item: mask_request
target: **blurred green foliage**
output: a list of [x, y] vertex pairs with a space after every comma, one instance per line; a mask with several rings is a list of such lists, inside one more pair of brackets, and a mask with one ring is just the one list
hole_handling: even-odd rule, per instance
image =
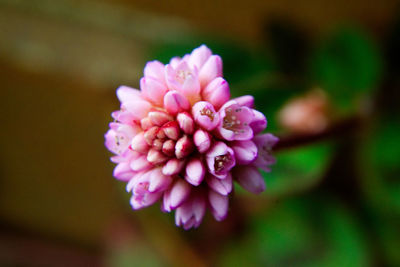
[[285, 196], [304, 191], [317, 184], [322, 179], [332, 157], [333, 153], [332, 148], [332, 144], [328, 143], [320, 143], [322, 144], [317, 144], [284, 151], [276, 155], [277, 162], [273, 167], [273, 171], [268, 173], [262, 172], [268, 188], [266, 195], [274, 197]]
[[400, 121], [397, 119], [380, 118], [380, 121], [373, 125], [366, 135], [360, 148], [359, 167], [362, 174], [362, 181], [363, 189], [377, 209], [382, 209], [389, 213], [395, 213], [400, 217], [400, 165], [398, 160], [400, 157], [400, 151], [398, 143], [400, 132]]
[[329, 35], [317, 45], [310, 60], [310, 72], [311, 80], [328, 92], [333, 99], [336, 106], [346, 112], [353, 111], [357, 107], [355, 101], [359, 97], [367, 94], [376, 89], [376, 86], [381, 76], [382, 69], [382, 64], [380, 55], [375, 45], [365, 33], [360, 29], [349, 27], [344, 27]]
[[252, 217], [245, 238], [227, 248], [221, 261], [221, 266], [368, 266], [369, 259], [367, 246], [359, 226], [346, 208], [339, 204], [333, 199], [318, 195], [311, 195], [304, 198], [289, 198], [264, 213]]

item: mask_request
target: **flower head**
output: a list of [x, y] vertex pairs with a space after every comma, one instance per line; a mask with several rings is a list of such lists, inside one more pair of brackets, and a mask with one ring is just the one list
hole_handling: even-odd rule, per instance
[[167, 66], [157, 61], [147, 62], [144, 71], [144, 76], [140, 81], [140, 90], [122, 86], [117, 89], [117, 96], [121, 103], [120, 110], [111, 113], [114, 120], [105, 136], [105, 145], [115, 155], [110, 159], [117, 164], [114, 170], [114, 177], [127, 183], [127, 191], [132, 193], [131, 202], [132, 209], [140, 209], [161, 200], [163, 211], [168, 212], [175, 210], [175, 220], [177, 225], [187, 229], [199, 226], [208, 207], [217, 221], [227, 217], [229, 196], [232, 191], [232, 183], [234, 179], [247, 190], [254, 193], [261, 193], [265, 188], [265, 183], [257, 168], [268, 170], [275, 160], [270, 151], [279, 139], [271, 134], [258, 134], [267, 127], [267, 120], [261, 112], [254, 110], [254, 99], [249, 95], [230, 100], [229, 84], [222, 78], [222, 59], [217, 55], [213, 55], [210, 49], [203, 45], [181, 58], [173, 58]]

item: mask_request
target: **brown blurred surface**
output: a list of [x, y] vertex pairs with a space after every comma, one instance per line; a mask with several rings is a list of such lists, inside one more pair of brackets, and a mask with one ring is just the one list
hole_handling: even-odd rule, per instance
[[[138, 0], [134, 1], [124, 0], [116, 1], [131, 7], [173, 16], [183, 17], [200, 28], [209, 31], [213, 31], [217, 34], [222, 33], [226, 33], [239, 39], [248, 38], [251, 40], [258, 40], [262, 37], [263, 23], [274, 16], [289, 18], [309, 31], [315, 33], [320, 33], [333, 26], [339, 21], [355, 21], [378, 30], [388, 23], [388, 18], [391, 18], [396, 9], [398, 1], [394, 0], [374, 1], [352, 0], [354, 1], [340, 0], [335, 1], [321, 0], [291, 1], [290, 0], [270, 1], [261, 1], [257, 0], [243, 1], [236, 0], [232, 1], [227, 0], [213, 1], [158, 1]], [[104, 0], [107, 2], [116, 2], [111, 0]]]
[[62, 238], [77, 240], [91, 243], [98, 240], [100, 234], [112, 216], [118, 212], [117, 198], [114, 181], [110, 177], [112, 167], [107, 158], [107, 154], [103, 146], [103, 133], [107, 127], [108, 113], [112, 108], [112, 96], [100, 91], [95, 95], [89, 86], [75, 81], [26, 73], [12, 68], [6, 67], [2, 64], [0, 75], [2, 82], [1, 98], [3, 101], [0, 107], [1, 113], [5, 115], [2, 123], [1, 140], [1, 178], [0, 209], [1, 215], [7, 222], [47, 233], [52, 233]]

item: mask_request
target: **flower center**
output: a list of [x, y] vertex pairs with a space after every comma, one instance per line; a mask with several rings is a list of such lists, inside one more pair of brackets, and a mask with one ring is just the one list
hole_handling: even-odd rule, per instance
[[208, 108], [206, 107], [204, 107], [200, 112], [201, 115], [205, 115], [206, 116], [212, 121], [214, 120], [214, 112]]
[[186, 79], [190, 74], [191, 76], [191, 72], [187, 70], [178, 70], [176, 73], [176, 80], [181, 84], [183, 84]]
[[218, 156], [215, 157], [214, 166], [215, 171], [220, 171], [225, 168], [225, 164], [231, 161], [231, 156], [228, 152], [227, 154]]
[[240, 108], [231, 109], [233, 108], [226, 108], [225, 111], [226, 115], [223, 120], [223, 128], [230, 130], [236, 133], [244, 133], [244, 130], [240, 128], [242, 128], [242, 126], [248, 126], [248, 124], [247, 122], [243, 123], [242, 122], [239, 118], [239, 114], [242, 110], [242, 108], [238, 107]]
[[116, 135], [115, 138], [115, 142], [117, 146], [119, 146], [122, 144], [120, 143], [124, 141], [124, 138], [125, 137]]
[[119, 133], [117, 133], [114, 138], [115, 144], [115, 149], [117, 153], [122, 153], [129, 145], [128, 138], [126, 138], [123, 134]]

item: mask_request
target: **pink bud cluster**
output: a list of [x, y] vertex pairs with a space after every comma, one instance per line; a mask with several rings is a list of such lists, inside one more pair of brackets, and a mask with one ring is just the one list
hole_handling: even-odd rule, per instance
[[265, 190], [265, 183], [257, 168], [269, 171], [269, 166], [275, 162], [270, 150], [279, 140], [271, 134], [259, 134], [267, 127], [267, 120], [263, 114], [253, 109], [254, 101], [253, 96], [244, 96], [230, 100], [230, 91], [229, 86], [222, 76], [222, 61], [219, 55], [213, 55], [210, 49], [203, 45], [181, 58], [173, 58], [167, 66], [157, 61], [147, 62], [144, 71], [144, 76], [140, 81], [140, 90], [122, 86], [117, 89], [117, 96], [121, 103], [121, 109], [112, 113], [115, 122], [110, 123], [110, 129], [105, 135], [105, 146], [116, 155], [110, 159], [116, 164], [113, 174], [116, 178], [127, 183], [127, 191], [133, 193], [130, 202], [133, 209], [139, 209], [150, 205], [162, 199], [162, 211], [169, 212], [175, 209], [175, 220], [177, 225], [187, 229], [199, 226], [208, 207], [217, 221], [222, 220], [227, 216], [229, 196], [233, 188], [233, 180], [237, 181], [244, 189], [257, 194]]

